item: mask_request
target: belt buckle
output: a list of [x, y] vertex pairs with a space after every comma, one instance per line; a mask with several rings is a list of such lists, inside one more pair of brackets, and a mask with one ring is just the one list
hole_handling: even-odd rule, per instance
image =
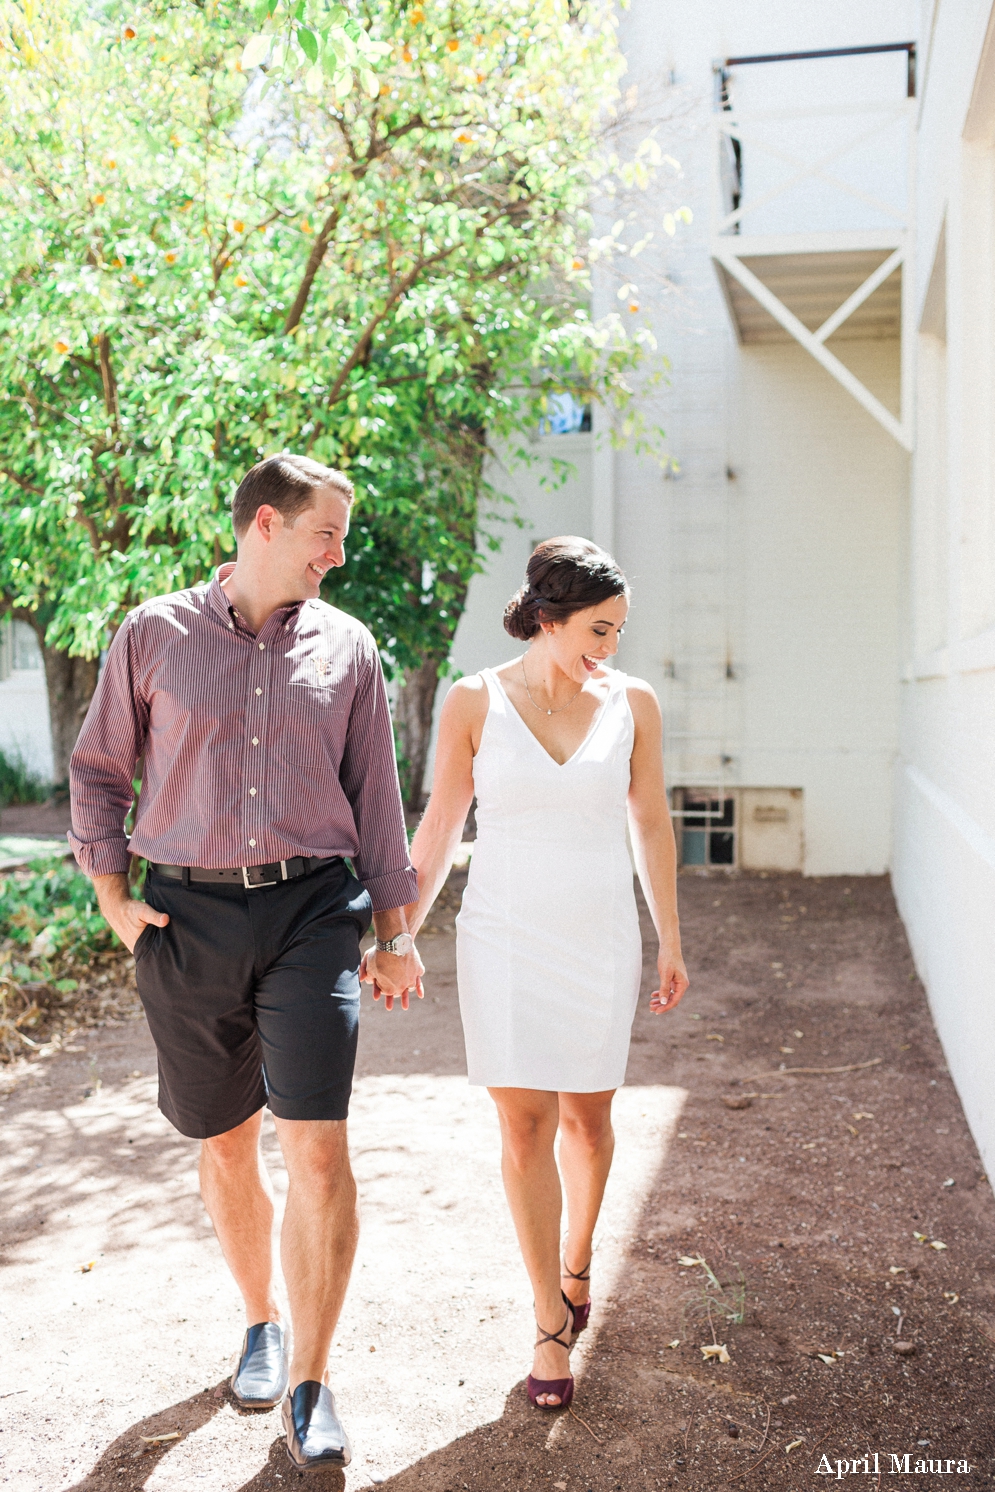
[[[250, 880], [250, 873], [254, 870], [262, 867], [252, 867], [242, 866], [243, 883], [246, 889], [259, 889], [274, 886], [279, 883], [279, 877], [269, 880]], [[285, 876], [285, 862], [281, 861], [280, 864]]]

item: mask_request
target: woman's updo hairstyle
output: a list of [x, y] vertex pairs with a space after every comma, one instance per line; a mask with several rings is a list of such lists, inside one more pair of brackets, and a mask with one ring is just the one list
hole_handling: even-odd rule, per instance
[[547, 539], [536, 547], [527, 563], [526, 582], [505, 607], [503, 621], [505, 630], [516, 639], [529, 642], [539, 632], [541, 621], [562, 622], [577, 612], [591, 608], [608, 599], [628, 593], [629, 588], [625, 576], [609, 554], [591, 542], [574, 536]]

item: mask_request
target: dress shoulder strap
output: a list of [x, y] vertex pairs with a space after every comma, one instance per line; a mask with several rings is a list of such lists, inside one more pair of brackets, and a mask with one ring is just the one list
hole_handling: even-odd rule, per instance
[[627, 688], [631, 678], [620, 670], [612, 670], [609, 694], [605, 704], [606, 712], [610, 710], [615, 718], [625, 721], [632, 720], [631, 707], [628, 699]]
[[483, 679], [487, 689], [490, 708], [502, 709], [505, 701], [504, 695], [493, 669], [486, 667], [479, 670], [480, 675]]

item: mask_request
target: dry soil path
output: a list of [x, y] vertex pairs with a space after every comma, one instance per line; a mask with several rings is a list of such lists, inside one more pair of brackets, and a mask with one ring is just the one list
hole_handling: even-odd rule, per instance
[[[883, 1478], [906, 1457], [917, 1487], [990, 1484], [995, 1467], [995, 1272], [991, 1252], [995, 1208], [927, 1015], [886, 881], [683, 878], [680, 896], [694, 990], [672, 1018], [637, 1017], [628, 1083], [617, 1099], [618, 1156], [595, 1261], [593, 1326], [575, 1352], [576, 1415], [548, 1417], [529, 1410], [522, 1387], [532, 1333], [528, 1291], [499, 1189], [497, 1132], [487, 1096], [465, 1085], [454, 981], [451, 916], [426, 941], [429, 995], [406, 1016], [367, 1007], [351, 1132], [365, 1218], [360, 1254], [332, 1363], [333, 1380], [357, 1453], [348, 1473], [309, 1475], [314, 1491], [383, 1485], [399, 1492], [548, 1488], [558, 1492], [811, 1487], [820, 1462], [878, 1455]], [[154, 1056], [142, 1018], [76, 1038], [69, 1050], [4, 1074], [0, 1328], [0, 1485], [23, 1492], [258, 1491], [298, 1484], [280, 1440], [278, 1413], [242, 1415], [225, 1388], [242, 1331], [239, 1304], [196, 1196], [196, 1147], [175, 1134], [155, 1109]], [[881, 1059], [834, 1075], [782, 1073], [781, 1067], [845, 1067]], [[281, 1187], [272, 1129], [265, 1142]]]

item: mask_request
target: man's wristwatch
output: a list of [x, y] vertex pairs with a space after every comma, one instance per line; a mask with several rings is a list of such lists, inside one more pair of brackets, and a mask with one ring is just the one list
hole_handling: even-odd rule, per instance
[[409, 933], [405, 932], [394, 936], [391, 940], [384, 941], [377, 937], [376, 942], [376, 951], [398, 956], [404, 956], [411, 953], [414, 948], [414, 937]]

